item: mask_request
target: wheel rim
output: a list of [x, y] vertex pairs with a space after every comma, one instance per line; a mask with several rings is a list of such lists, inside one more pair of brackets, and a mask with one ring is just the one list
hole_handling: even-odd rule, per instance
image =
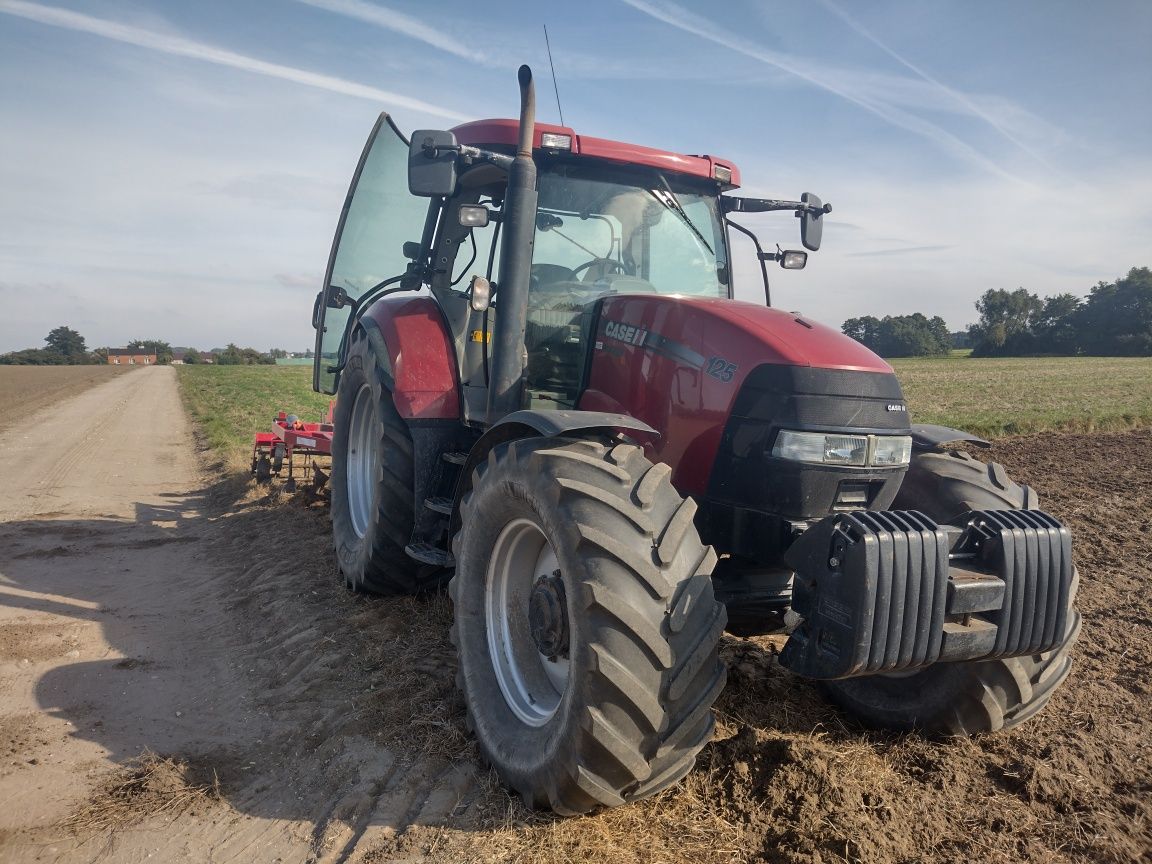
[[372, 510], [377, 464], [377, 451], [374, 435], [373, 411], [375, 407], [370, 388], [365, 384], [356, 395], [349, 424], [347, 465], [346, 470], [348, 506], [353, 529], [358, 537], [363, 538], [366, 534]]
[[529, 602], [538, 579], [560, 572], [557, 556], [541, 529], [531, 520], [520, 518], [506, 525], [498, 537], [488, 565], [485, 589], [485, 613], [489, 653], [497, 682], [508, 706], [521, 721], [533, 727], [543, 726], [556, 712], [569, 682], [569, 657], [550, 658], [540, 653], [532, 635], [529, 622]]

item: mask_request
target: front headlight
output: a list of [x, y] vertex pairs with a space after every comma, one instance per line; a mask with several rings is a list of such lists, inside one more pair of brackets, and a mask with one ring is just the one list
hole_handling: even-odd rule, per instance
[[883, 467], [908, 465], [910, 461], [912, 441], [910, 436], [875, 436], [875, 444], [871, 461], [871, 465]]
[[775, 457], [808, 463], [865, 467], [898, 467], [909, 464], [911, 452], [911, 436], [848, 435], [831, 433], [817, 433], [782, 430], [778, 435], [771, 454]]

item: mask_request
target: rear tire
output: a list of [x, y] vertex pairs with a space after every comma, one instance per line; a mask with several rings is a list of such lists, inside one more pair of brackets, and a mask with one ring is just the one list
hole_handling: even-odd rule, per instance
[[[1052, 651], [1029, 656], [982, 661], [939, 663], [912, 674], [880, 675], [826, 682], [822, 685], [833, 701], [873, 726], [903, 730], [916, 729], [944, 735], [965, 735], [1009, 729], [1038, 714], [1071, 670], [1071, 652], [1080, 630], [1080, 615], [1073, 609], [1063, 643]], [[892, 509], [920, 510], [942, 524], [972, 509], [1036, 509], [1040, 504], [1033, 489], [1014, 483], [1000, 464], [980, 462], [963, 452], [916, 452]], [[1074, 602], [1079, 576], [1074, 570], [1070, 602]]]
[[340, 570], [349, 589], [385, 594], [412, 594], [424, 587], [421, 566], [403, 551], [410, 540], [414, 520], [413, 449], [408, 429], [396, 411], [386, 375], [386, 358], [380, 358], [363, 330], [354, 334], [340, 382], [333, 418], [334, 432], [332, 445], [331, 508], [334, 544]]
[[[452, 638], [459, 652], [458, 682], [483, 756], [529, 806], [574, 815], [651, 796], [687, 775], [715, 727], [711, 706], [724, 685], [726, 669], [717, 657], [717, 644], [726, 622], [725, 608], [714, 600], [710, 576], [716, 553], [701, 543], [693, 523], [695, 504], [672, 488], [668, 466], [651, 464], [636, 445], [533, 438], [500, 444], [474, 472], [473, 486], [461, 505], [462, 527], [453, 544], [458, 567], [449, 587], [455, 610]], [[546, 658], [531, 623], [528, 599], [549, 574], [561, 585], [548, 590], [566, 600], [551, 622], [563, 621], [565, 650]]]

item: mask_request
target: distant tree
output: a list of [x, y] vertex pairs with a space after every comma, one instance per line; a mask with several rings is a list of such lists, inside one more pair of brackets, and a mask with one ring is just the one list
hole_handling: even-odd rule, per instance
[[46, 350], [60, 355], [65, 358], [64, 363], [87, 363], [89, 359], [84, 337], [78, 332], [67, 326], [60, 326], [50, 331], [45, 340]]
[[268, 355], [262, 353], [251, 347], [241, 348], [233, 343], [230, 344], [217, 355], [216, 362], [221, 365], [258, 365], [275, 364], [275, 359]]
[[157, 364], [163, 365], [171, 363], [173, 358], [173, 351], [171, 346], [168, 342], [159, 340], [133, 340], [127, 344], [128, 350], [144, 354], [155, 354], [157, 358]]
[[903, 316], [886, 316], [882, 320], [872, 316], [850, 319], [842, 324], [842, 331], [884, 357], [927, 356], [946, 354], [951, 350], [951, 335], [945, 321], [937, 315], [930, 319], [920, 313]]
[[193, 348], [188, 348], [184, 350], [183, 360], [184, 364], [189, 365], [199, 364], [202, 363], [199, 350]]
[[0, 365], [64, 365], [69, 362], [67, 357], [57, 352], [46, 349], [25, 349], [0, 355]]
[[218, 352], [216, 356], [216, 362], [220, 365], [243, 365], [243, 356], [240, 348], [233, 343], [229, 343], [226, 348]]
[[86, 348], [85, 339], [75, 330], [66, 326], [61, 326], [52, 330], [45, 338], [46, 347], [41, 349], [27, 349], [0, 355], [0, 364], [9, 365], [81, 365], [105, 361], [95, 353], [89, 353]]
[[1042, 307], [1032, 318], [1030, 326], [1033, 338], [1032, 348], [1035, 353], [1068, 355], [1077, 353], [1080, 341], [1080, 334], [1078, 324], [1078, 314], [1082, 305], [1081, 299], [1069, 293], [1065, 293], [1045, 298]]
[[1108, 356], [1152, 356], [1152, 272], [1148, 267], [1132, 268], [1127, 275], [1113, 283], [1100, 283], [1092, 289], [1076, 320], [1084, 353]]
[[286, 350], [277, 348], [273, 348], [267, 353], [271, 358], [276, 359], [286, 358], [288, 356], [288, 352]]
[[1042, 299], [1022, 289], [1012, 292], [993, 290], [984, 293], [976, 305], [981, 317], [970, 329], [975, 356], [1013, 356], [1043, 354], [1091, 354], [1101, 356], [1152, 356], [1152, 269], [1132, 268], [1126, 276], [1111, 283], [1099, 282], [1085, 301], [1067, 292]]
[[973, 345], [973, 356], [1001, 356], [1031, 353], [1035, 349], [1031, 325], [1034, 318], [1043, 311], [1043, 303], [1039, 297], [1021, 288], [1011, 292], [1003, 289], [991, 289], [985, 292], [975, 304], [981, 319], [968, 329]]
[[879, 344], [880, 336], [881, 320], [871, 315], [857, 318], [851, 318], [843, 323], [842, 330], [844, 334], [873, 349]]

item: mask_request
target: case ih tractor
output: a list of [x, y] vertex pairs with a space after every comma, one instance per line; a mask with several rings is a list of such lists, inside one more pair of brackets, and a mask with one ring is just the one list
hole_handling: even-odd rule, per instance
[[[535, 124], [531, 72], [522, 66], [520, 120], [486, 120], [406, 137], [382, 114], [361, 157], [339, 223], [324, 286], [315, 304], [317, 390], [335, 394], [331, 517], [339, 566], [350, 588], [385, 593], [418, 592], [448, 586], [455, 609], [451, 637], [459, 652], [458, 682], [481, 753], [529, 805], [571, 815], [650, 796], [684, 777], [713, 733], [712, 706], [726, 680], [716, 647], [725, 628], [739, 635], [790, 631], [779, 662], [796, 675], [817, 679], [835, 702], [871, 725], [952, 734], [987, 732], [1019, 724], [1040, 710], [1067, 674], [1079, 623], [1069, 532], [997, 465], [981, 463], [947, 445], [978, 438], [939, 426], [913, 426], [892, 368], [860, 344], [799, 314], [733, 300], [729, 244], [729, 214], [781, 210], [800, 217], [803, 246], [817, 250], [826, 207], [813, 195], [792, 202], [737, 197], [738, 168], [722, 158], [683, 155], [576, 134], [571, 128]], [[767, 261], [800, 268], [807, 253], [758, 251], [767, 293]]]

